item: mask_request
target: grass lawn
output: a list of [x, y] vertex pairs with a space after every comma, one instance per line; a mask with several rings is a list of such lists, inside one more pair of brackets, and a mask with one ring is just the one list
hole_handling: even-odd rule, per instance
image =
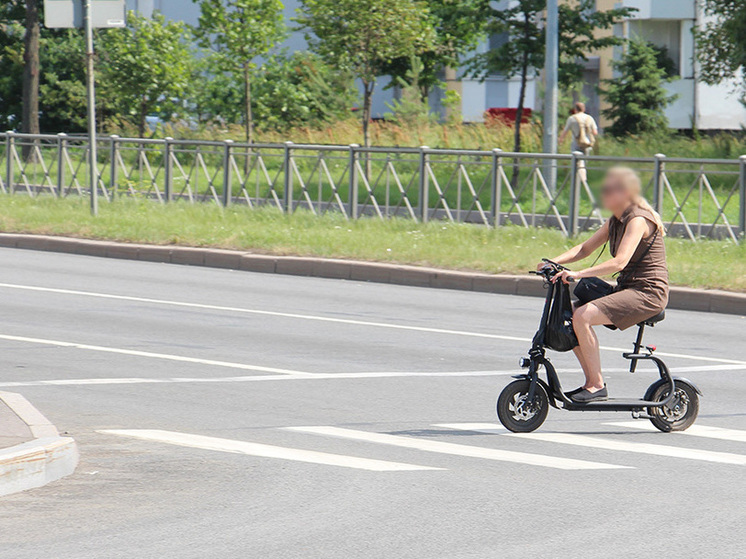
[[[237, 205], [226, 209], [210, 204], [174, 203], [168, 206], [150, 202], [122, 198], [111, 204], [102, 203], [98, 219], [90, 216], [86, 200], [79, 198], [59, 199], [1, 195], [0, 200], [0, 230], [4, 232], [45, 234], [142, 243], [216, 247], [282, 255], [305, 255], [391, 262], [498, 273], [522, 273], [533, 268], [540, 258], [555, 256], [573, 243], [557, 231], [545, 229], [527, 229], [511, 226], [494, 229], [472, 225], [432, 222], [424, 225], [401, 219], [347, 221], [341, 215], [329, 214], [319, 218], [300, 210], [290, 217], [270, 208], [254, 210]], [[725, 241], [690, 241], [668, 238], [667, 244], [672, 282], [679, 285], [746, 291], [746, 243], [736, 244]]]

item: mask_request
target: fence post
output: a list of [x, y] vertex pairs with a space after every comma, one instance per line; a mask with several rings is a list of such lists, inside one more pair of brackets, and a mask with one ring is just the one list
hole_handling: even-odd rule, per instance
[[494, 227], [500, 227], [501, 214], [500, 212], [501, 206], [502, 176], [501, 171], [502, 162], [500, 157], [501, 149], [496, 148], [492, 150], [491, 190], [491, 219]]
[[6, 184], [8, 189], [8, 193], [13, 194], [14, 192], [14, 179], [13, 156], [13, 152], [15, 149], [14, 131], [7, 131], [6, 136]]
[[57, 196], [62, 197], [64, 189], [64, 165], [65, 161], [64, 154], [66, 149], [67, 139], [66, 141], [67, 135], [64, 133], [58, 133], [57, 138], [57, 171], [56, 176]]
[[421, 146], [419, 156], [419, 210], [421, 222], [424, 223], [428, 221], [429, 207], [429, 192], [428, 167], [428, 156], [427, 154], [428, 146]]
[[660, 153], [655, 155], [655, 159], [653, 183], [653, 198], [654, 208], [661, 216], [663, 212], [663, 203], [664, 193], [663, 178], [665, 171], [665, 155]]
[[119, 143], [118, 145], [119, 135], [110, 135], [109, 139], [110, 143], [110, 189], [113, 200], [116, 195], [118, 188], [118, 165]]
[[356, 149], [360, 146], [357, 144], [349, 144], [349, 217], [352, 219], [358, 219], [359, 189], [357, 167], [359, 155]]
[[225, 140], [224, 143], [223, 166], [223, 203], [224, 207], [228, 207], [232, 200], [232, 177], [231, 168], [232, 148], [233, 140]]
[[584, 155], [578, 151], [573, 151], [572, 155], [570, 173], [570, 186], [569, 199], [568, 222], [568, 233], [572, 238], [578, 234], [580, 197], [579, 164], [578, 157]]
[[172, 159], [172, 145], [173, 137], [166, 137], [164, 144], [164, 196], [166, 203], [171, 202], [173, 198], [172, 185], [173, 179], [172, 174], [173, 170]]
[[292, 150], [291, 146], [294, 143], [289, 141], [284, 143], [284, 170], [285, 168], [284, 179], [283, 206], [283, 211], [290, 214], [293, 210], [293, 180], [291, 164], [292, 162]]
[[740, 164], [739, 181], [739, 234], [742, 240], [746, 240], [746, 155], [742, 155], [739, 159]]

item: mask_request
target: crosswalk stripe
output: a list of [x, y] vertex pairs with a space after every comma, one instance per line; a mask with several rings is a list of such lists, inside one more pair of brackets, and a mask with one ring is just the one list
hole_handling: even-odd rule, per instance
[[727, 464], [746, 465], [746, 455], [735, 454], [647, 443], [621, 441], [597, 437], [564, 433], [510, 433], [490, 423], [464, 423], [462, 424], [441, 424], [437, 426], [455, 429], [488, 433], [492, 434], [497, 433], [508, 436], [555, 443], [600, 449], [687, 459]]
[[387, 445], [415, 449], [430, 452], [539, 466], [567, 470], [625, 469], [630, 467], [610, 464], [504, 450], [472, 446], [393, 435], [353, 430], [328, 426], [304, 426], [283, 428], [291, 431], [323, 435]]
[[[746, 431], [739, 430], [697, 425], [693, 425], [686, 430], [674, 433], [680, 435], [684, 435], [736, 442], [746, 442]], [[605, 425], [630, 428], [648, 431], [658, 431], [653, 425], [647, 422], [631, 421], [629, 422], [615, 422], [605, 423]]]
[[444, 468], [439, 468], [341, 455], [248, 442], [162, 430], [146, 430], [100, 430], [99, 433], [123, 436], [181, 446], [248, 455], [335, 466], [380, 472], [393, 471], [409, 471], [444, 470]]

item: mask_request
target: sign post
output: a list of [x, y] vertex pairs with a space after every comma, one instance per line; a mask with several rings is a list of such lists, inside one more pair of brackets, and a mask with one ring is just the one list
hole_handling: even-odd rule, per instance
[[[546, 82], [544, 106], [544, 126], [543, 151], [547, 154], [556, 154], [557, 150], [558, 116], [558, 75], [559, 53], [558, 0], [547, 0], [546, 29], [545, 78]], [[545, 178], [552, 193], [555, 193], [557, 178], [557, 161], [551, 160], [545, 165]]]
[[87, 80], [88, 140], [89, 144], [88, 172], [88, 181], [90, 189], [90, 207], [92, 215], [98, 215], [98, 182], [95, 95], [95, 87], [93, 29], [98, 28], [123, 27], [125, 23], [125, 0], [45, 0], [45, 26], [49, 28], [84, 28], [85, 32]]

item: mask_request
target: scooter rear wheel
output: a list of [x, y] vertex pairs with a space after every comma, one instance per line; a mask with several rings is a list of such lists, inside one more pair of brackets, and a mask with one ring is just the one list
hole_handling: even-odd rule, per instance
[[[675, 391], [673, 400], [667, 406], [652, 408], [648, 408], [651, 423], [662, 432], [682, 431], [690, 427], [696, 420], [699, 409], [699, 397], [695, 388], [688, 383], [675, 379]], [[661, 382], [659, 386], [653, 390], [650, 401], [663, 401], [668, 395], [670, 390], [668, 382]]]
[[513, 432], [532, 432], [541, 426], [547, 417], [549, 405], [547, 393], [541, 384], [537, 384], [534, 397], [532, 402], [527, 401], [530, 385], [530, 380], [521, 379], [512, 382], [503, 389], [497, 401], [497, 416], [504, 427]]

